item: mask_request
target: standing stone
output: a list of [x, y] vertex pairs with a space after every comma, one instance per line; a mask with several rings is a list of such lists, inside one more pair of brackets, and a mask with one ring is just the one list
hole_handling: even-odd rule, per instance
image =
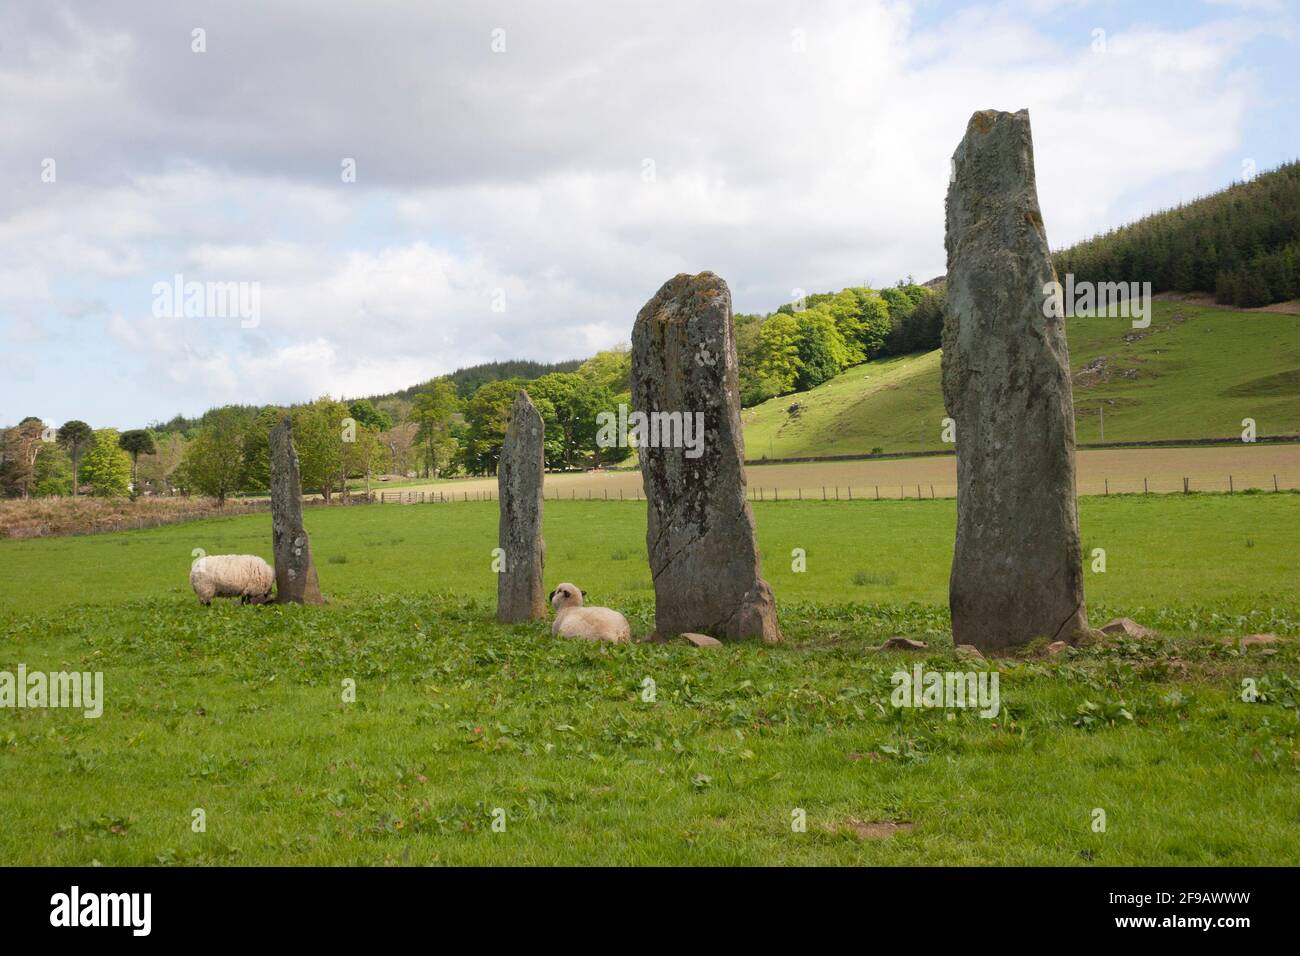
[[985, 652], [1042, 638], [1071, 640], [1087, 627], [1076, 501], [1074, 416], [1064, 320], [1057, 309], [1045, 309], [1049, 283], [1056, 279], [1037, 199], [1029, 113], [975, 112], [955, 154], [947, 200], [946, 245], [948, 260], [947, 304], [942, 341], [942, 380], [946, 410], [955, 422], [958, 480], [956, 541], [950, 581], [950, 604], [955, 644], [970, 644]]
[[546, 618], [547, 608], [543, 577], [545, 548], [543, 537], [544, 425], [542, 417], [526, 392], [520, 389], [513, 403], [498, 466], [499, 511], [498, 598], [497, 620], [502, 623], [516, 623]]
[[292, 442], [292, 427], [290, 418], [286, 417], [269, 433], [273, 546], [277, 603], [323, 604], [307, 532], [303, 526], [301, 482], [298, 457]]
[[771, 644], [781, 639], [772, 591], [761, 575], [754, 521], [746, 499], [743, 442], [739, 410], [737, 361], [729, 289], [723, 280], [710, 272], [693, 276], [682, 274], [667, 282], [637, 315], [632, 338], [633, 438], [637, 445], [648, 508], [647, 544], [656, 597], [656, 632], [663, 636], [691, 632], [731, 639], [758, 637]]

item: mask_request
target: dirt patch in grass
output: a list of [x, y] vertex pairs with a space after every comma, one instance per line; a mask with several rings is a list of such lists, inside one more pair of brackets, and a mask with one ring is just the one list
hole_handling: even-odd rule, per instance
[[840, 832], [851, 832], [861, 840], [882, 840], [891, 838], [901, 832], [911, 832], [915, 826], [909, 822], [881, 821], [865, 821], [854, 818], [850, 818], [839, 826]]

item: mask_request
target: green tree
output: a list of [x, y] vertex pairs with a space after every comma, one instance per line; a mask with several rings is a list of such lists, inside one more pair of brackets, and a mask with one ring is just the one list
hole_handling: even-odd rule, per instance
[[270, 488], [270, 469], [269, 438], [270, 431], [281, 421], [285, 413], [281, 407], [267, 405], [245, 424], [241, 441], [242, 448], [241, 455], [243, 468], [239, 485], [241, 490], [247, 493], [267, 494]]
[[416, 441], [422, 448], [425, 477], [437, 474], [441, 466], [446, 466], [445, 454], [440, 456], [439, 448], [446, 452], [445, 440], [450, 436], [450, 426], [452, 417], [460, 405], [455, 386], [449, 378], [432, 380], [426, 388], [414, 396], [410, 417], [418, 426]]
[[[525, 386], [530, 396], [538, 406], [548, 426], [553, 424], [558, 430], [559, 447], [558, 454], [548, 465], [572, 468], [587, 456], [598, 461], [600, 450], [596, 444], [598, 428], [597, 416], [600, 412], [613, 410], [614, 400], [608, 389], [577, 373], [550, 373]], [[549, 409], [544, 408], [540, 402], [549, 403]]]
[[80, 467], [84, 453], [94, 444], [94, 432], [88, 424], [79, 420], [69, 420], [57, 431], [57, 442], [67, 453], [70, 459], [72, 470], [72, 492], [74, 497], [78, 492]]
[[792, 314], [778, 312], [764, 321], [759, 331], [758, 355], [759, 359], [759, 374], [770, 383], [776, 394], [784, 394], [793, 390], [803, 365], [800, 356], [798, 323]]
[[35, 463], [34, 470], [32, 492], [36, 497], [61, 496], [69, 494], [72, 486], [72, 473], [70, 457], [64, 449], [56, 444], [47, 443]]
[[466, 434], [462, 452], [466, 472], [483, 474], [495, 473], [509, 417], [510, 409], [518, 390], [526, 384], [519, 380], [501, 380], [482, 385], [465, 404]]
[[599, 352], [581, 365], [577, 371], [580, 376], [595, 385], [606, 389], [610, 394], [615, 395], [630, 392], [631, 355], [627, 345], [618, 348]]
[[335, 487], [342, 489], [345, 479], [344, 442], [345, 432], [351, 432], [346, 420], [352, 417], [347, 406], [327, 395], [311, 403], [294, 407], [290, 412], [293, 429], [293, 444], [298, 453], [303, 490], [318, 490], [326, 501], [330, 501]]
[[848, 354], [843, 338], [833, 318], [820, 308], [804, 310], [796, 319], [799, 368], [795, 382], [796, 389], [801, 391], [815, 387], [832, 378], [845, 368]]
[[106, 428], [95, 431], [93, 444], [85, 453], [82, 465], [82, 473], [87, 483], [92, 484], [94, 495], [100, 497], [122, 497], [128, 494], [131, 475], [131, 459], [119, 445], [120, 435], [116, 429]]
[[138, 472], [138, 461], [141, 454], [151, 455], [156, 454], [156, 448], [152, 434], [148, 430], [140, 429], [133, 429], [122, 433], [119, 438], [119, 446], [131, 456], [132, 465], [131, 478], [131, 492], [132, 498], [138, 494], [137, 476]]
[[351, 417], [360, 425], [377, 432], [388, 431], [393, 425], [393, 418], [385, 411], [376, 408], [370, 400], [365, 399], [351, 401], [348, 406]]
[[243, 443], [247, 416], [237, 407], [224, 407], [210, 412], [205, 417], [205, 422], [186, 446], [184, 459], [180, 468], [179, 483], [185, 491], [193, 490], [216, 499], [222, 507], [227, 498], [240, 490], [240, 481], [244, 472]]
[[856, 288], [850, 290], [857, 304], [856, 327], [856, 341], [860, 347], [865, 360], [870, 360], [883, 352], [891, 329], [891, 320], [887, 303], [879, 293], [870, 288]]

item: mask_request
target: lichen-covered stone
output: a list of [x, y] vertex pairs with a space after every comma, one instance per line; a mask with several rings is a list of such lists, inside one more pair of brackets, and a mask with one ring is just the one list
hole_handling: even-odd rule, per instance
[[544, 421], [525, 390], [520, 390], [513, 403], [498, 465], [499, 515], [499, 554], [497, 620], [502, 623], [517, 623], [547, 617], [547, 606], [543, 575], [545, 549], [543, 537]]
[[694, 276], [681, 274], [666, 283], [638, 314], [632, 336], [632, 396], [636, 413], [677, 413], [703, 423], [701, 440], [692, 448], [648, 444], [638, 449], [647, 503], [647, 544], [656, 597], [656, 631], [661, 634], [702, 633], [723, 639], [760, 638], [768, 643], [780, 641], [774, 597], [761, 572], [754, 523], [746, 497], [736, 355], [729, 288], [717, 275], [707, 272]]
[[273, 548], [276, 582], [276, 603], [324, 604], [311, 552], [309, 538], [303, 523], [301, 482], [298, 456], [292, 442], [292, 425], [287, 416], [269, 432]]
[[1064, 318], [1045, 314], [1045, 287], [1056, 279], [1037, 199], [1029, 115], [984, 110], [974, 115], [956, 152], [947, 200], [947, 307], [943, 333], [942, 376], [945, 407], [955, 423], [958, 484], [956, 542], [950, 582], [950, 603], [955, 644], [969, 643], [986, 652], [1043, 638], [1056, 642], [1088, 629], [1076, 505], [1074, 420]]

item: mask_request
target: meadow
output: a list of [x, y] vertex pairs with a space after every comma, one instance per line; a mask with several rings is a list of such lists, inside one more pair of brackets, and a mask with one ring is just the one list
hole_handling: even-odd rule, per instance
[[[0, 864], [649, 864], [1295, 864], [1300, 862], [1300, 619], [1295, 542], [1300, 494], [1093, 496], [1079, 502], [1085, 550], [1105, 549], [1106, 572], [1086, 574], [1093, 623], [1124, 614], [1160, 631], [1154, 640], [1115, 640], [1049, 657], [1038, 646], [1011, 660], [958, 662], [948, 633], [946, 586], [955, 516], [952, 500], [755, 503], [766, 576], [777, 594], [786, 643], [700, 651], [683, 644], [599, 646], [553, 640], [547, 623], [506, 627], [494, 624], [496, 504], [480, 503], [312, 509], [306, 515], [327, 607], [199, 607], [186, 582], [192, 551], [270, 553], [269, 515], [255, 514], [95, 536], [0, 542], [0, 670], [103, 670], [107, 702], [99, 720], [66, 710], [0, 709]], [[569, 579], [628, 615], [635, 635], [651, 630], [654, 607], [644, 549], [644, 502], [562, 501], [546, 504], [547, 584]], [[992, 721], [967, 711], [891, 707], [891, 673], [919, 662], [930, 670], [996, 669], [1003, 711]], [[925, 653], [879, 652], [879, 643], [897, 634], [929, 641]], [[1281, 636], [1273, 646], [1240, 647], [1230, 639], [1259, 631]], [[1253, 704], [1240, 699], [1245, 678], [1259, 689]], [[792, 568], [795, 548], [806, 551], [806, 571]]]

